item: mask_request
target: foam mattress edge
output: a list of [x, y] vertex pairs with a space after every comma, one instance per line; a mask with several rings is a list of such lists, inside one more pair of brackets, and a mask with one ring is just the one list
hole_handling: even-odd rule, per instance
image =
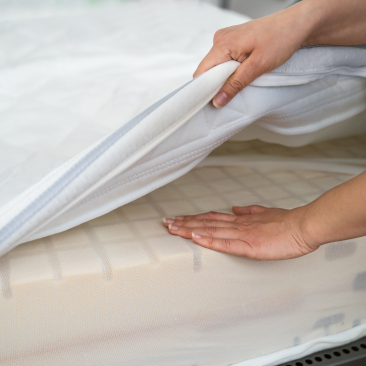
[[295, 359], [301, 358], [316, 352], [335, 347], [354, 341], [365, 336], [366, 336], [366, 324], [361, 324], [361, 325], [339, 333], [330, 335], [313, 340], [303, 344], [284, 349], [274, 353], [247, 360], [233, 365], [234, 366], [272, 366], [291, 361]]

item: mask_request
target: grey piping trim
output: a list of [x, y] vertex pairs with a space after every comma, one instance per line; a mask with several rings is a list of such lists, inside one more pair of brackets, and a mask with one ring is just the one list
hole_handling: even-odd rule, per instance
[[194, 81], [198, 77], [190, 81], [166, 96], [142, 112], [110, 135], [100, 144], [94, 148], [78, 161], [75, 165], [71, 167], [54, 183], [34, 200], [24, 209], [5, 225], [0, 231], [0, 245], [12, 235], [17, 230], [48, 204], [98, 158], [130, 130], [135, 126], [143, 119], [182, 89]]
[[314, 44], [312, 45], [302, 46], [301, 49], [313, 48], [326, 47], [346, 47], [357, 48], [366, 49], [366, 44], [354, 45], [332, 45], [322, 44], [316, 45], [318, 44]]

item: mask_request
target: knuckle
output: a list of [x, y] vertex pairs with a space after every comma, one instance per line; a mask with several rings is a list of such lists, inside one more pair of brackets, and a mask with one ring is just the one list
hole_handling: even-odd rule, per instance
[[213, 211], [209, 212], [208, 211], [208, 216], [210, 219], [214, 219], [217, 215], [217, 213]]
[[192, 233], [193, 229], [188, 227], [183, 227], [180, 229], [187, 233]]
[[253, 212], [256, 213], [260, 213], [264, 211], [265, 209], [265, 207], [259, 205], [255, 205], [254, 207], [253, 205]]
[[209, 226], [211, 227], [207, 227], [207, 229], [206, 229], [209, 234], [213, 234], [217, 232], [217, 228], [215, 227]]
[[211, 219], [207, 219], [203, 220], [203, 225], [204, 227], [208, 227], [212, 225], [213, 220]]
[[229, 239], [223, 239], [222, 241], [223, 247], [227, 250], [230, 248], [231, 244], [231, 240]]
[[242, 221], [238, 227], [238, 231], [239, 230], [243, 232], [244, 231], [248, 231], [248, 229], [250, 229], [252, 225], [252, 222], [248, 221], [244, 221], [243, 223]]
[[244, 81], [236, 79], [232, 79], [228, 81], [228, 83], [233, 90], [238, 93], [239, 92], [243, 89], [244, 89], [245, 85]]
[[224, 31], [224, 29], [221, 29], [217, 30], [214, 34], [214, 42], [215, 42], [223, 35]]
[[268, 59], [268, 58], [261, 56], [263, 57], [258, 58], [257, 63], [257, 68], [263, 72], [265, 73], [266, 72], [270, 71], [270, 67], [271, 63]]

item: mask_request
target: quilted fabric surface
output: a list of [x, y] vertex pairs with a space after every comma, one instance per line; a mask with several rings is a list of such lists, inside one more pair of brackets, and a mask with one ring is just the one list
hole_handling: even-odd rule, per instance
[[209, 49], [213, 33], [219, 28], [244, 21], [248, 18], [231, 13], [222, 12], [213, 7], [194, 4], [165, 4], [163, 13], [160, 6], [145, 2], [143, 7], [136, 4], [122, 4], [116, 7], [76, 8], [71, 10], [55, 8], [6, 12], [0, 12], [0, 122], [1, 187], [0, 192], [0, 205], [3, 205], [47, 174], [113, 131], [173, 90], [190, 80], [194, 71], [200, 60]]

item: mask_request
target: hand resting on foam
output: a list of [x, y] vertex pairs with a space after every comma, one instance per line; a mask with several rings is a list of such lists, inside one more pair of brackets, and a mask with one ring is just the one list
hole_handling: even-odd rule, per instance
[[291, 210], [276, 208], [267, 208], [260, 206], [233, 207], [234, 215], [212, 212], [188, 216], [180, 216], [164, 219], [164, 224], [168, 229], [170, 234], [193, 240], [197, 244], [217, 251], [258, 260], [280, 260], [294, 258], [313, 252], [323, 244], [349, 239], [366, 235], [366, 172], [330, 190], [311, 203]]

